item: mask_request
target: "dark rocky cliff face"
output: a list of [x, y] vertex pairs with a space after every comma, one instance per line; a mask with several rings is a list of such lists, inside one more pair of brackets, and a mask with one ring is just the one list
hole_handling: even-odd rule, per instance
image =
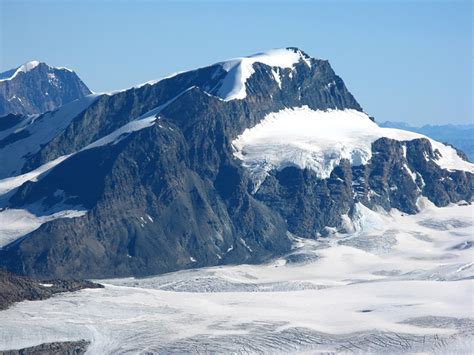
[[11, 79], [3, 79], [14, 75], [15, 70], [11, 70], [0, 74], [0, 116], [11, 114], [19, 114], [23, 115], [38, 114], [53, 110], [67, 103], [90, 94], [91, 92], [75, 73], [67, 69], [51, 67], [44, 63], [40, 63], [32, 69], [24, 72], [20, 71]]
[[[473, 177], [471, 173], [444, 170], [425, 157], [435, 157], [428, 140], [398, 141], [382, 138], [372, 144], [373, 157], [366, 166], [353, 167], [343, 159], [328, 179], [320, 179], [310, 170], [293, 167], [272, 171], [256, 192], [247, 170], [233, 155], [232, 141], [247, 128], [255, 126], [266, 114], [290, 107], [306, 105], [313, 109], [362, 109], [333, 70], [327, 61], [311, 59], [311, 68], [302, 61], [293, 69], [281, 69], [281, 87], [275, 80], [270, 66], [254, 63], [255, 73], [247, 80], [247, 97], [242, 100], [225, 101], [215, 96], [225, 72], [217, 65], [182, 74], [159, 82], [112, 95], [103, 95], [76, 117], [66, 129], [59, 133], [26, 161], [23, 171], [28, 171], [62, 155], [71, 154], [167, 101], [153, 126], [128, 135], [118, 142], [82, 151], [66, 160], [37, 182], [26, 182], [10, 197], [5, 207], [22, 208], [42, 204], [45, 208], [61, 204], [84, 207], [89, 211], [84, 217], [49, 221], [27, 236], [0, 250], [0, 264], [17, 273], [46, 277], [72, 277], [91, 278], [154, 274], [199, 266], [261, 261], [289, 250], [291, 241], [287, 231], [308, 239], [327, 234], [327, 227], [344, 228], [342, 215], [352, 216], [357, 201], [369, 207], [397, 208], [408, 213], [415, 213], [417, 197], [424, 195], [440, 206], [461, 200], [471, 201]], [[405, 167], [416, 173], [416, 179]], [[402, 148], [406, 144], [406, 157]]]

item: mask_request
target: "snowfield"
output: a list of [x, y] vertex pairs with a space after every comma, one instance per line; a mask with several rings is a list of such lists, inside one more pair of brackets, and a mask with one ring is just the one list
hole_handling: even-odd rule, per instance
[[379, 138], [385, 137], [401, 141], [406, 141], [422, 138], [429, 139], [434, 150], [438, 150], [442, 156], [435, 162], [442, 168], [450, 170], [461, 170], [474, 172], [474, 164], [465, 161], [459, 157], [454, 149], [420, 134], [402, 130], [380, 127], [368, 117], [365, 113], [352, 109], [339, 110], [315, 111], [306, 106], [285, 109], [278, 112], [268, 114], [259, 124], [246, 130], [233, 141], [236, 156], [249, 169], [257, 183], [262, 182], [266, 176], [267, 172], [273, 169], [280, 170], [289, 166], [296, 166], [302, 169], [307, 168], [312, 169], [322, 179], [329, 177], [333, 169], [340, 163], [341, 159], [347, 159], [355, 166], [367, 164], [371, 157], [371, 144]]
[[473, 346], [474, 319], [473, 310], [474, 263], [472, 245], [474, 232], [473, 205], [463, 205], [437, 208], [424, 199], [420, 199], [420, 214], [407, 216], [394, 209], [390, 214], [373, 212], [359, 205], [359, 219], [353, 224], [353, 233], [317, 240], [304, 240], [294, 236], [295, 248], [290, 254], [264, 265], [225, 266], [190, 270], [142, 279], [135, 278], [102, 280], [106, 288], [59, 295], [46, 301], [22, 302], [1, 313], [0, 350], [15, 349], [47, 342], [85, 339], [91, 341], [90, 354], [107, 354], [158, 351], [165, 353], [217, 353], [295, 352], [322, 353], [326, 352], [367, 353], [471, 353]]

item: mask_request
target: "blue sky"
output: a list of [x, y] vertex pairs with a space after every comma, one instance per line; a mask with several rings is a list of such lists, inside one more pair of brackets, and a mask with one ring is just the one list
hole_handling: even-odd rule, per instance
[[44, 61], [51, 65], [68, 67], [75, 70], [93, 91], [108, 91], [120, 89], [161, 77], [174, 72], [207, 65], [224, 59], [250, 54], [272, 48], [297, 46], [312, 56], [328, 59], [366, 111], [380, 120], [406, 121], [413, 124], [438, 123], [473, 123], [473, 83], [472, 30], [473, 10], [471, 1], [338, 1], [229, 1], [90, 1], [0, 0], [0, 72], [34, 59]]

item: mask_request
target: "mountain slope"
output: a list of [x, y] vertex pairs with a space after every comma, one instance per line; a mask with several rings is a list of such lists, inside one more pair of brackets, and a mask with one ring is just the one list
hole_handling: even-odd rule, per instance
[[[32, 148], [10, 170], [3, 172], [5, 179], [0, 181], [1, 203], [6, 208], [0, 215], [6, 227], [0, 228], [0, 263], [15, 272], [45, 277], [104, 277], [153, 274], [200, 266], [228, 263], [258, 262], [291, 249], [291, 233], [311, 238], [353, 228], [358, 201], [372, 208], [397, 208], [407, 213], [416, 213], [419, 196], [426, 196], [438, 206], [472, 198], [473, 165], [461, 159], [453, 149], [419, 135], [380, 129], [366, 115], [327, 61], [311, 58], [298, 49], [290, 48], [216, 64], [116, 93], [99, 95], [80, 100], [75, 110], [66, 107], [23, 124], [24, 136], [5, 130], [0, 158], [15, 144]], [[58, 130], [39, 135], [41, 123], [56, 120], [63, 123]], [[7, 227], [19, 216], [28, 222], [20, 229]], [[345, 136], [333, 134], [345, 126], [352, 127]], [[348, 137], [352, 137], [353, 145], [346, 151]], [[33, 136], [36, 144], [27, 143]]]
[[15, 69], [0, 73], [0, 116], [4, 116], [10, 114], [19, 114], [23, 115], [40, 114], [47, 111], [51, 111], [67, 103], [92, 93], [74, 72], [66, 68], [58, 68], [52, 67], [43, 62], [33, 61], [26, 63]]

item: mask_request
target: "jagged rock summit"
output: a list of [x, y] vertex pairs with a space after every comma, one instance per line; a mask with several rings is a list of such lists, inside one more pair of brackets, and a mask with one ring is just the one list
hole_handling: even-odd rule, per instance
[[[0, 171], [0, 264], [13, 272], [43, 277], [95, 278], [132, 275], [141, 276], [200, 266], [262, 261], [290, 250], [294, 236], [312, 238], [353, 231], [367, 208], [388, 210], [396, 208], [407, 213], [417, 213], [420, 200], [428, 199], [438, 206], [472, 199], [474, 166], [458, 155], [455, 149], [418, 134], [377, 126], [362, 109], [326, 60], [311, 58], [299, 49], [287, 48], [222, 62], [114, 93], [90, 95], [37, 118], [13, 120], [13, 125], [0, 131], [0, 159], [5, 162]], [[19, 225], [11, 221], [28, 221]]]
[[34, 60], [26, 63], [14, 69], [9, 70], [0, 74], [0, 116], [11, 114], [30, 115], [43, 113], [47, 111], [51, 111], [67, 103], [92, 93], [76, 74], [72, 70], [61, 67], [52, 67], [45, 63]]

